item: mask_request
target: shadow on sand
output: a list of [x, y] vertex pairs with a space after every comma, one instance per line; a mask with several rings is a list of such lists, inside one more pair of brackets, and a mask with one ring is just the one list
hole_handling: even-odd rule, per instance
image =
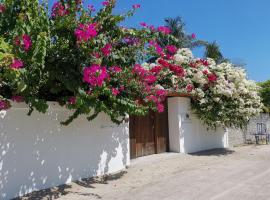
[[214, 149], [203, 151], [198, 152], [194, 153], [189, 154], [191, 155], [198, 156], [224, 156], [229, 155], [235, 153], [235, 151], [234, 150], [226, 149], [220, 148], [222, 149]]
[[[42, 190], [33, 192], [23, 196], [12, 199], [13, 200], [39, 200], [43, 199], [50, 200], [57, 199], [63, 196], [70, 194], [75, 194], [80, 196], [84, 196], [95, 197], [96, 199], [100, 199], [103, 198], [99, 195], [94, 193], [86, 193], [73, 191], [69, 190], [73, 187], [70, 185], [61, 185], [59, 186]], [[120, 178], [126, 174], [126, 173], [127, 172], [123, 171], [116, 174], [111, 175], [107, 175], [100, 177], [81, 179], [83, 180], [73, 182], [80, 186], [87, 188], [91, 188], [95, 189], [94, 184], [108, 184], [108, 181], [115, 180], [116, 180]]]

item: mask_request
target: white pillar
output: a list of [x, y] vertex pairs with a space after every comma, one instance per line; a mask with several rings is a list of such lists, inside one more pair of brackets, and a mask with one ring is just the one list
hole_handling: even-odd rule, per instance
[[224, 135], [223, 142], [224, 148], [229, 148], [229, 132], [228, 128], [225, 128], [224, 131]]
[[169, 127], [169, 131], [170, 151], [174, 152], [183, 153], [187, 153], [185, 152], [184, 143], [184, 134], [182, 124], [183, 126], [183, 121], [189, 117], [190, 103], [190, 98], [182, 97], [173, 97], [168, 99], [168, 113]]

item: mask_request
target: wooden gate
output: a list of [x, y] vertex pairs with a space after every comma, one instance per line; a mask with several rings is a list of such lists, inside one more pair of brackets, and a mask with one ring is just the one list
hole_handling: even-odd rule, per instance
[[129, 126], [130, 132], [130, 140], [131, 158], [134, 158], [154, 154], [165, 152], [169, 150], [169, 144], [168, 121], [168, 116], [167, 105], [165, 111], [162, 113], [157, 113], [151, 112], [147, 115], [142, 117], [132, 116], [130, 118], [130, 122]]

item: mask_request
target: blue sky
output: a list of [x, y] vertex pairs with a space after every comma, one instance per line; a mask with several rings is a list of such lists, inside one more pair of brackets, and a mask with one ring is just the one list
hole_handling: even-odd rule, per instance
[[[157, 26], [163, 24], [164, 18], [171, 17], [181, 16], [184, 20], [186, 24], [186, 31], [189, 33], [195, 33], [198, 39], [210, 41], [216, 41], [220, 46], [224, 56], [238, 63], [245, 63], [249, 78], [259, 81], [270, 79], [270, 28], [270, 11], [269, 13], [270, 4], [270, 0], [119, 0], [115, 12], [122, 12], [126, 11], [134, 4], [141, 3], [141, 8], [133, 18], [127, 20], [126, 24], [130, 26], [137, 26], [141, 21]], [[85, 4], [91, 3], [97, 7], [101, 5], [102, 0], [85, 0]], [[195, 50], [195, 55], [201, 56], [202, 50]], [[50, 0], [50, 4], [54, 1]]]

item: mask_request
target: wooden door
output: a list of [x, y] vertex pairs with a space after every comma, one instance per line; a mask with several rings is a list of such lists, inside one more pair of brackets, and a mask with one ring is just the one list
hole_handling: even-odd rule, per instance
[[151, 112], [147, 115], [142, 117], [132, 116], [131, 115], [129, 125], [130, 133], [130, 140], [131, 158], [134, 158], [158, 153], [162, 153], [168, 151], [169, 142], [168, 137], [168, 117], [167, 106], [163, 113], [157, 113]]

